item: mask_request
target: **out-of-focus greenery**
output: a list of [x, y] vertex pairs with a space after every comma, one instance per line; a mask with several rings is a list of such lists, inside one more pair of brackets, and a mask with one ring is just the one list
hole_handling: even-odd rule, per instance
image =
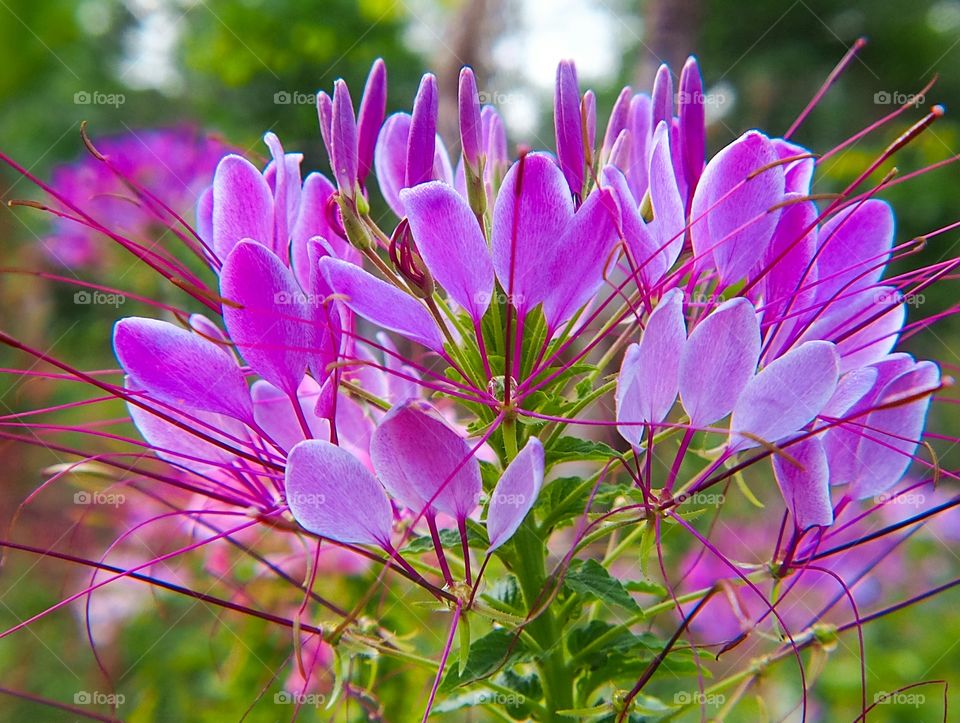
[[[0, 4], [0, 148], [42, 175], [56, 162], [79, 154], [78, 123], [87, 120], [94, 135], [190, 119], [259, 154], [262, 132], [276, 130], [289, 149], [305, 150], [309, 169], [321, 167], [312, 94], [342, 76], [357, 90], [375, 56], [388, 59], [392, 108], [407, 106], [426, 63], [404, 44], [407, 9], [394, 0], [217, 0], [162, 3], [181, 38], [173, 56], [178, 79], [169, 89], [135, 89], [122, 62], [131, 45], [146, 42], [136, 31], [152, 4], [103, 0], [6, 0]], [[829, 0], [745, 4], [738, 0], [709, 0], [706, 4], [698, 54], [708, 86], [737, 94], [732, 111], [711, 130], [711, 148], [716, 149], [750, 126], [783, 133], [854, 39], [865, 34], [871, 41], [794, 137], [821, 153], [895, 108], [877, 100], [915, 93], [938, 72], [941, 80], [916, 109], [822, 165], [816, 190], [833, 192], [850, 182], [887, 144], [936, 102], [945, 103], [949, 114], [876, 174], [877, 181], [895, 165], [907, 172], [960, 152], [960, 126], [949, 113], [960, 105], [960, 2], [940, 0], [860, 0], [840, 3]], [[212, 610], [162, 592], [143, 601], [143, 610], [102, 653], [126, 698], [121, 714], [133, 720], [238, 720], [264, 688], [268, 702], [278, 688], [270, 674], [288, 664], [289, 634], [224, 612], [229, 625], [218, 623]], [[940, 677], [955, 682], [960, 666], [960, 622], [954, 597], [948, 595], [865, 628], [869, 693]], [[76, 615], [61, 613], [0, 643], [3, 686], [71, 703], [77, 691], [106, 691]], [[4, 275], [0, 295], [0, 327], [35, 339], [69, 337], [54, 351], [92, 369], [113, 365], [107, 342], [115, 309], [71, 305], [70, 291]], [[886, 192], [898, 213], [901, 242], [958, 218], [960, 167], [952, 166]], [[3, 568], [0, 627], [4, 629], [61, 598], [67, 578], [65, 565], [50, 563], [29, 573], [30, 584], [13, 585], [36, 560], [19, 554]], [[860, 674], [855, 636], [847, 635], [821, 675], [811, 702], [824, 720], [852, 720], [857, 716]], [[0, 464], [12, 473], [0, 511], [4, 525], [51, 458], [0, 443]], [[32, 239], [41, 230], [33, 214], [0, 213], [0, 243], [5, 265], [39, 265]], [[66, 495], [43, 498], [18, 524], [52, 541], [77, 511], [58, 507]], [[917, 353], [955, 363], [959, 327], [951, 320], [907, 346]], [[939, 690], [925, 687], [922, 707], [881, 705], [871, 721], [940, 721]], [[74, 715], [0, 695], [0, 719], [9, 720], [73, 721]], [[429, 675], [413, 690], [407, 670], [384, 687], [381, 698], [395, 706], [406, 699], [419, 711]], [[759, 683], [759, 692], [793, 700], [798, 686], [789, 659]], [[955, 285], [927, 293], [928, 305], [910, 312], [921, 317], [956, 302]], [[921, 257], [927, 264], [947, 256], [959, 234], [951, 233], [932, 241]], [[33, 193], [13, 174], [2, 170], [4, 200]], [[620, 78], [611, 78], [601, 97], [609, 103], [615, 90], [634, 73], [628, 58]], [[78, 93], [123, 96], [123, 103], [77, 103]], [[910, 551], [917, 561], [945, 554], [929, 540]], [[729, 720], [763, 720], [763, 711], [750, 703]], [[247, 720], [276, 720], [276, 707], [257, 706]], [[2, 366], [23, 362], [3, 349]], [[937, 424], [958, 434], [955, 421], [944, 417]], [[304, 720], [325, 719], [323, 711], [306, 710]]]

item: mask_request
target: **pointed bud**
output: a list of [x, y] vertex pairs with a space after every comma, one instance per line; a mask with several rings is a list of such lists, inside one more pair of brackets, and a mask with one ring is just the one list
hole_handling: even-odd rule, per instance
[[691, 56], [686, 62], [681, 73], [680, 83], [679, 108], [680, 148], [685, 178], [690, 194], [694, 190], [704, 167], [705, 149], [705, 115], [702, 79], [696, 59]]
[[475, 172], [479, 172], [481, 157], [483, 151], [481, 134], [482, 126], [480, 114], [480, 103], [474, 74], [471, 68], [465, 67], [461, 70], [459, 85], [459, 114], [460, 134], [463, 156], [466, 165]]
[[615, 143], [622, 130], [628, 126], [630, 104], [632, 97], [632, 90], [629, 86], [625, 86], [621, 91], [611, 111], [605, 133], [602, 150], [603, 155], [609, 157]]
[[357, 140], [357, 127], [352, 102], [347, 85], [343, 80], [336, 80], [332, 112], [332, 130], [331, 137], [333, 153], [331, 159], [334, 173], [341, 195], [351, 199], [355, 197], [358, 177]]
[[321, 135], [328, 157], [332, 156], [332, 128], [333, 120], [332, 100], [327, 93], [320, 91], [317, 96], [317, 109]]
[[429, 298], [433, 294], [435, 287], [434, 281], [415, 244], [408, 220], [404, 218], [397, 226], [391, 238], [389, 246], [389, 255], [395, 267], [400, 274], [408, 283], [414, 293], [422, 298]]
[[422, 79], [414, 103], [407, 147], [406, 180], [405, 187], [412, 187], [418, 184], [432, 180], [436, 150], [436, 134], [438, 110], [438, 94], [436, 77], [431, 74], [425, 74]]
[[492, 191], [498, 187], [509, 166], [509, 160], [505, 127], [501, 118], [493, 106], [486, 106], [482, 109], [481, 117], [483, 144], [486, 155], [484, 174], [484, 182]]
[[561, 61], [557, 68], [555, 98], [555, 128], [558, 160], [571, 192], [574, 196], [579, 197], [583, 189], [585, 160], [583, 135], [580, 108], [580, 96], [575, 66], [572, 61]]
[[585, 163], [588, 167], [593, 165], [593, 159], [595, 147], [596, 135], [596, 96], [592, 90], [589, 90], [584, 93], [581, 104], [581, 120], [583, 140], [585, 152]]
[[362, 186], [372, 167], [377, 139], [385, 118], [387, 98], [387, 75], [384, 61], [378, 58], [373, 64], [367, 79], [358, 115], [358, 181]]
[[659, 122], [663, 121], [670, 125], [673, 117], [673, 81], [668, 66], [662, 63], [657, 72], [653, 87], [652, 95], [653, 127], [656, 128]]

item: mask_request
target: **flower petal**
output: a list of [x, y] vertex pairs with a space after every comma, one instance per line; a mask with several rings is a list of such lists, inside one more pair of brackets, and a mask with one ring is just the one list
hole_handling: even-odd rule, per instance
[[[667, 292], [650, 315], [639, 344], [632, 347], [633, 352], [625, 355], [617, 390], [617, 422], [646, 422], [659, 423], [667, 416], [676, 401], [679, 387], [679, 363], [686, 340], [686, 329], [683, 315], [682, 290], [674, 288]], [[617, 427], [622, 437], [635, 446], [639, 446], [644, 427], [636, 424]]]
[[[919, 362], [912, 370], [897, 377], [884, 388], [877, 401], [877, 405], [892, 405], [871, 412], [865, 421], [856, 455], [860, 462], [860, 473], [850, 490], [851, 496], [861, 499], [882, 493], [898, 482], [910, 466], [922, 435], [931, 400], [931, 394], [923, 394], [937, 388], [940, 382], [940, 370], [932, 361]], [[901, 404], [892, 404], [901, 399], [908, 399], [922, 394], [920, 398]]]
[[770, 210], [782, 201], [785, 187], [784, 172], [781, 166], [773, 166], [761, 172], [756, 172], [777, 160], [776, 152], [767, 137], [756, 131], [750, 131], [723, 149], [707, 164], [693, 198], [691, 212], [691, 236], [695, 254], [703, 263], [712, 258], [724, 285], [732, 284], [743, 278], [764, 254], [779, 221], [780, 210]]
[[773, 456], [773, 465], [776, 479], [784, 499], [799, 528], [805, 530], [812, 526], [829, 526], [834, 522], [834, 516], [830, 493], [830, 472], [827, 458], [820, 440], [815, 437], [792, 444], [785, 450], [799, 465], [779, 454]]
[[411, 187], [432, 180], [434, 176], [434, 165], [436, 153], [437, 123], [439, 98], [436, 77], [428, 73], [423, 76], [414, 101], [406, 153], [406, 170], [405, 187]]
[[251, 367], [264, 378], [293, 397], [306, 371], [312, 331], [306, 300], [291, 272], [274, 253], [259, 243], [244, 241], [235, 246], [225, 262], [220, 277], [220, 293], [229, 303], [223, 304], [223, 317], [231, 338]]
[[344, 449], [321, 440], [308, 440], [295, 445], [288, 457], [285, 482], [286, 500], [292, 514], [300, 525], [311, 532], [336, 541], [349, 544], [371, 544], [389, 550], [392, 525], [392, 509], [383, 488], [373, 475], [354, 457]]
[[372, 167], [377, 138], [384, 120], [387, 100], [387, 79], [386, 66], [383, 60], [379, 58], [373, 63], [367, 79], [358, 114], [358, 179], [362, 186]]
[[730, 448], [737, 451], [757, 446], [754, 437], [774, 443], [798, 431], [816, 417], [823, 409], [836, 389], [839, 375], [839, 356], [834, 344], [823, 341], [811, 341], [803, 344], [771, 363], [750, 380], [737, 400], [731, 419]]
[[386, 329], [400, 334], [438, 352], [443, 350], [443, 341], [434, 319], [418, 301], [391, 285], [373, 276], [353, 264], [329, 256], [321, 259], [319, 263], [321, 272], [332, 290], [345, 298], [342, 303], [358, 315]]
[[212, 226], [214, 251], [221, 260], [225, 259], [236, 244], [244, 239], [252, 239], [270, 247], [274, 240], [274, 206], [273, 195], [266, 181], [257, 168], [244, 158], [232, 154], [223, 158], [218, 165], [213, 182], [213, 203]]
[[[605, 266], [618, 236], [617, 228], [620, 222], [618, 206], [610, 191], [601, 188], [593, 190], [578, 210], [562, 235], [540, 262], [547, 273], [546, 277], [550, 284], [550, 289], [544, 301], [543, 311], [550, 331], [556, 330], [592, 298], [603, 283]], [[573, 273], [572, 263], [576, 263], [576, 273]]]
[[513, 536], [536, 501], [543, 482], [544, 470], [544, 449], [538, 438], [532, 436], [524, 447], [504, 471], [491, 495], [486, 521], [486, 525], [490, 542], [488, 553], [498, 548]]
[[570, 193], [578, 197], [583, 190], [585, 158], [582, 124], [580, 108], [580, 95], [575, 65], [572, 61], [564, 60], [558, 64], [556, 75], [554, 110], [557, 154], [563, 175], [567, 182]]
[[462, 520], [476, 507], [482, 488], [479, 463], [469, 444], [443, 420], [433, 406], [418, 400], [408, 400], [390, 410], [382, 419], [371, 441], [371, 457], [379, 478], [390, 493], [407, 507], [417, 512], [423, 511], [428, 504], [434, 509]]
[[450, 186], [442, 182], [429, 182], [401, 192], [400, 196], [418, 249], [430, 272], [456, 302], [467, 311], [475, 321], [479, 321], [489, 305], [494, 283], [494, 271], [488, 248], [478, 221], [465, 199]]
[[531, 152], [516, 162], [506, 174], [497, 197], [493, 213], [492, 244], [493, 262], [497, 277], [505, 290], [512, 295], [514, 303], [520, 313], [524, 314], [546, 299], [557, 282], [550, 262], [556, 257], [557, 240], [562, 236], [574, 213], [573, 202], [563, 174], [549, 156]]
[[880, 279], [894, 239], [894, 216], [891, 207], [885, 202], [875, 199], [868, 200], [848, 207], [826, 221], [820, 230], [817, 262], [819, 281], [816, 288], [818, 300], [827, 301], [840, 292], [844, 294], [873, 285]]
[[221, 347], [199, 335], [160, 320], [134, 317], [119, 320], [114, 328], [113, 341], [115, 353], [121, 365], [136, 386], [145, 390], [158, 400], [174, 406], [193, 408], [221, 414], [246, 422], [254, 420], [249, 391], [244, 377], [233, 356]]
[[699, 427], [710, 425], [730, 413], [741, 393], [755, 371], [760, 349], [759, 326], [754, 308], [746, 299], [739, 297], [723, 303], [695, 327], [684, 347], [679, 370], [679, 386], [682, 403], [693, 425]]

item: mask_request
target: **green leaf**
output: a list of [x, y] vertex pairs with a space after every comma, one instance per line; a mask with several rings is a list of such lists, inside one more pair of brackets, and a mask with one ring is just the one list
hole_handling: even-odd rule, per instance
[[486, 635], [476, 640], [472, 641], [466, 665], [462, 672], [457, 668], [450, 668], [441, 685], [440, 691], [446, 692], [458, 687], [486, 678], [504, 665], [519, 658], [524, 652], [524, 646], [514, 633], [503, 629], [495, 629]]
[[481, 599], [489, 603], [493, 608], [509, 613], [523, 615], [525, 611], [523, 606], [522, 593], [516, 577], [509, 574], [499, 579], [489, 591], [481, 594]]
[[593, 620], [585, 624], [572, 628], [567, 635], [567, 646], [571, 656], [579, 656], [585, 651], [589, 650], [582, 661], [594, 667], [602, 664], [611, 654], [619, 658], [629, 655], [633, 657], [639, 655], [646, 659], [662, 649], [665, 643], [661, 639], [650, 633], [636, 634], [625, 628], [595, 649], [590, 649], [591, 644], [599, 637], [608, 633], [619, 626], [601, 620]]
[[581, 439], [574, 437], [567, 436], [560, 438], [546, 450], [546, 465], [549, 466], [568, 461], [606, 461], [619, 454], [616, 450], [602, 442]]
[[459, 621], [459, 627], [458, 632], [460, 645], [459, 652], [459, 664], [458, 673], [462, 677], [467, 666], [471, 640], [469, 620], [467, 614], [461, 614]]
[[659, 597], [666, 597], [669, 591], [661, 584], [649, 579], [635, 580], [624, 583], [625, 588], [629, 591], [649, 594]]
[[[420, 554], [434, 550], [433, 540], [430, 535], [412, 537], [402, 549], [404, 554]], [[439, 531], [440, 542], [444, 549], [461, 550], [461, 541], [459, 531], [455, 529], [447, 528]], [[477, 533], [478, 532], [468, 525], [467, 532], [468, 544], [472, 547], [483, 548], [489, 543]]]
[[626, 609], [631, 612], [641, 612], [641, 608], [624, 587], [619, 580], [611, 576], [609, 572], [595, 560], [589, 560], [583, 561], [575, 560], [571, 565], [565, 578], [565, 584], [571, 591], [592, 597], [608, 604], [616, 605]]

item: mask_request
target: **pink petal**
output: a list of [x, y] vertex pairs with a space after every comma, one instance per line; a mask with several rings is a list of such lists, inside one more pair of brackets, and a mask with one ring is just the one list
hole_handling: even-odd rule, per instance
[[386, 282], [380, 280], [355, 265], [330, 257], [320, 259], [320, 269], [330, 287], [343, 298], [343, 303], [358, 315], [386, 329], [396, 332], [429, 348], [438, 352], [443, 350], [443, 342], [434, 320], [425, 307], [413, 298]]
[[419, 400], [409, 400], [390, 410], [381, 421], [371, 441], [371, 457], [378, 476], [391, 494], [407, 507], [419, 513], [430, 504], [434, 509], [462, 520], [476, 507], [482, 487], [478, 460], [471, 452], [471, 446], [449, 426], [432, 406]]
[[418, 249], [431, 273], [456, 303], [466, 310], [475, 321], [479, 321], [488, 307], [494, 284], [494, 271], [488, 248], [480, 225], [465, 199], [450, 186], [437, 180], [402, 191], [400, 195]]
[[309, 531], [327, 538], [347, 544], [371, 544], [389, 550], [392, 525], [392, 509], [383, 488], [373, 475], [350, 453], [323, 440], [308, 440], [295, 445], [288, 457], [285, 482], [286, 500], [292, 514], [299, 524]]
[[697, 427], [707, 426], [724, 417], [732, 411], [737, 400], [755, 371], [760, 349], [759, 326], [754, 308], [746, 299], [739, 297], [723, 303], [696, 326], [684, 347], [679, 370], [679, 386], [682, 403], [693, 425]]
[[270, 247], [274, 241], [274, 206], [273, 195], [264, 177], [248, 160], [236, 155], [228, 155], [220, 161], [215, 174], [213, 185], [213, 207], [212, 220], [213, 248], [218, 258], [224, 260], [236, 244], [243, 239], [252, 239]]
[[220, 278], [220, 293], [229, 303], [223, 305], [224, 320], [232, 340], [251, 367], [264, 378], [291, 396], [295, 395], [307, 367], [308, 352], [313, 331], [309, 323], [310, 315], [305, 303], [306, 299], [292, 273], [275, 254], [259, 243], [245, 241], [236, 245], [224, 263]]
[[826, 454], [820, 440], [814, 437], [788, 446], [785, 450], [798, 464], [779, 454], [773, 456], [773, 465], [777, 481], [784, 499], [799, 528], [804, 530], [812, 526], [828, 526], [833, 523], [834, 517], [830, 494], [830, 472]]
[[780, 210], [770, 210], [783, 200], [785, 185], [783, 168], [778, 165], [751, 176], [778, 158], [768, 138], [757, 131], [750, 131], [723, 149], [707, 164], [693, 198], [691, 212], [691, 234], [695, 254], [705, 265], [712, 257], [724, 285], [732, 284], [743, 278], [764, 254], [779, 220]]
[[536, 437], [532, 437], [504, 471], [491, 495], [486, 521], [490, 544], [488, 554], [506, 542], [513, 536], [536, 501], [543, 482], [544, 470], [544, 452], [542, 444]]
[[147, 391], [155, 398], [170, 405], [198, 409], [221, 414], [246, 422], [253, 419], [250, 395], [244, 377], [233, 356], [223, 348], [199, 335], [159, 320], [131, 317], [118, 321], [114, 328], [113, 343], [117, 358], [136, 386]]
[[757, 445], [752, 436], [774, 443], [798, 431], [814, 419], [823, 409], [836, 389], [839, 375], [839, 356], [834, 344], [823, 341], [813, 341], [802, 344], [768, 365], [749, 381], [737, 401], [732, 414], [730, 444], [732, 450], [743, 450]]

